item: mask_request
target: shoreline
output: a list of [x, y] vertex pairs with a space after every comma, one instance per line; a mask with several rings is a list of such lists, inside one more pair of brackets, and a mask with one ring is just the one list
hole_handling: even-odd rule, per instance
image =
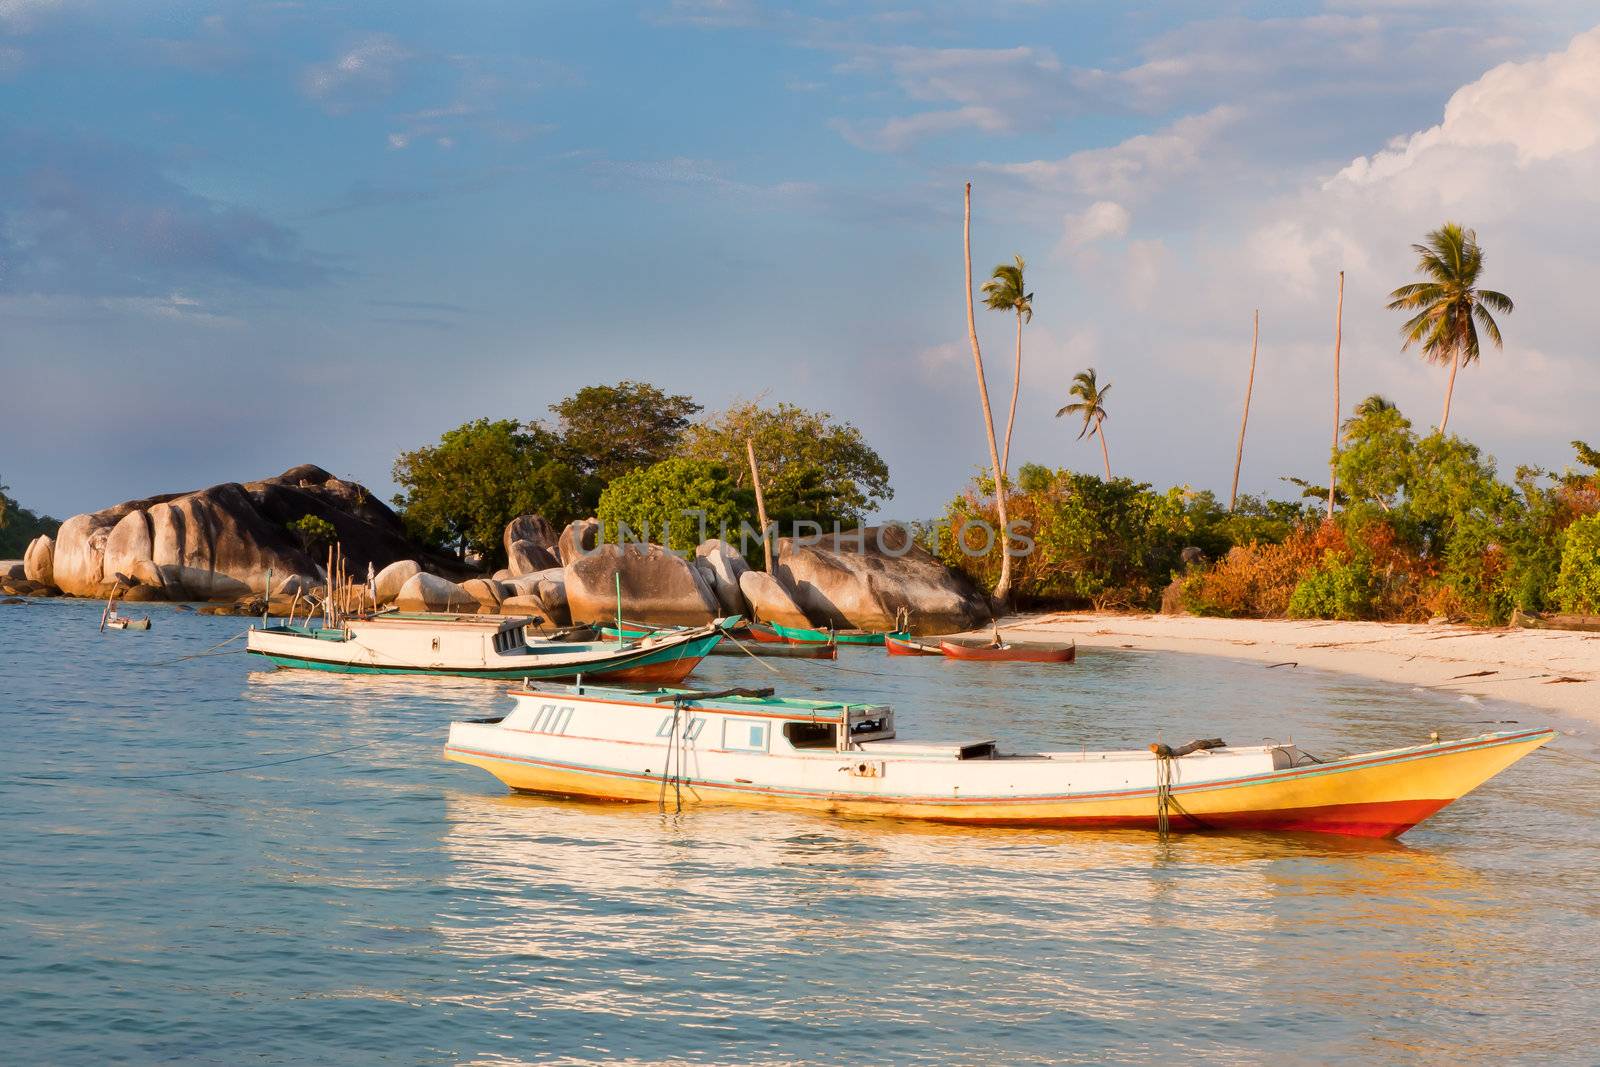
[[1221, 656], [1266, 665], [1288, 664], [1512, 703], [1556, 713], [1586, 724], [1600, 723], [1600, 633], [1521, 629], [1482, 629], [1464, 626], [1275, 619], [1267, 620], [1143, 614], [1061, 612], [1006, 616], [997, 625], [1007, 637], [1020, 641], [1072, 639], [1082, 646]]

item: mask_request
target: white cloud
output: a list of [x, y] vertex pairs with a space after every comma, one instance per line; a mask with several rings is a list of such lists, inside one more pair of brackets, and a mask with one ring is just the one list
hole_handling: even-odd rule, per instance
[[1354, 161], [1333, 180], [1361, 186], [1395, 178], [1414, 167], [1427, 166], [1426, 157], [1454, 149], [1510, 149], [1519, 168], [1591, 150], [1600, 140], [1600, 27], [1575, 37], [1567, 49], [1529, 62], [1502, 64], [1456, 92], [1448, 101], [1442, 123], [1403, 139], [1396, 147]]
[[404, 66], [415, 56], [389, 35], [377, 34], [368, 37], [332, 60], [307, 67], [301, 76], [301, 87], [305, 94], [332, 110], [343, 110], [363, 100], [384, 96], [392, 91]]
[[1080, 150], [1060, 159], [1004, 164], [984, 164], [984, 170], [1017, 178], [1040, 191], [1055, 194], [1127, 198], [1154, 184], [1167, 183], [1196, 167], [1204, 150], [1240, 117], [1238, 108], [1220, 105], [1201, 114], [1186, 116], [1155, 132], [1131, 137], [1114, 146]]
[[1126, 235], [1131, 221], [1131, 212], [1116, 201], [1102, 200], [1093, 203], [1081, 213], [1066, 215], [1064, 219], [1063, 235], [1057, 251], [1068, 252], [1083, 248], [1109, 237], [1120, 237]]

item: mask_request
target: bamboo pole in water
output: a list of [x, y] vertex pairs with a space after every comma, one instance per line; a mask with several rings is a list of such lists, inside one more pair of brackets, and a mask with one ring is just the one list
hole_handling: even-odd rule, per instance
[[1342, 337], [1342, 308], [1345, 272], [1341, 270], [1339, 274], [1334, 355], [1334, 413], [1332, 451], [1330, 459], [1330, 481], [1327, 505], [1327, 518], [1332, 519], [1334, 512], [1338, 453], [1339, 455], [1341, 406], [1340, 395], [1340, 353]]
[[1241, 465], [1250, 405], [1253, 388], [1253, 382], [1256, 365], [1259, 334], [1259, 309], [1255, 310], [1250, 367], [1240, 431], [1236, 453], [1236, 460], [1230, 494], [1229, 512], [1233, 511], [1236, 501]]
[[753, 438], [747, 437], [746, 441], [748, 458], [757, 505], [765, 566], [765, 570], [770, 574], [773, 569], [773, 554], [769, 542], [766, 513], [764, 503], [764, 497], [753, 446]]

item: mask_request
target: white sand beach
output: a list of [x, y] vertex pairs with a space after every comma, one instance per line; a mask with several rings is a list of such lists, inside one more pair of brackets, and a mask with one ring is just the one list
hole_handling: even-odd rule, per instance
[[1333, 621], [1224, 619], [1140, 614], [1058, 613], [1010, 616], [999, 624], [1005, 636], [1017, 641], [1076, 640], [1081, 646], [1192, 653], [1343, 672], [1392, 682], [1509, 701], [1561, 713], [1593, 723], [1600, 722], [1600, 633], [1518, 629], [1485, 629], [1451, 625], [1414, 625]]

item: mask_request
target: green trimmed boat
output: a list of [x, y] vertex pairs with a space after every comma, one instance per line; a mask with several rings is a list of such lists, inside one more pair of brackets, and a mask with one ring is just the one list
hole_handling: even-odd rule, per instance
[[823, 644], [832, 643], [844, 645], [875, 646], [884, 646], [885, 633], [859, 630], [824, 630], [786, 626], [775, 622], [765, 624], [781, 638], [788, 642], [800, 644]]

